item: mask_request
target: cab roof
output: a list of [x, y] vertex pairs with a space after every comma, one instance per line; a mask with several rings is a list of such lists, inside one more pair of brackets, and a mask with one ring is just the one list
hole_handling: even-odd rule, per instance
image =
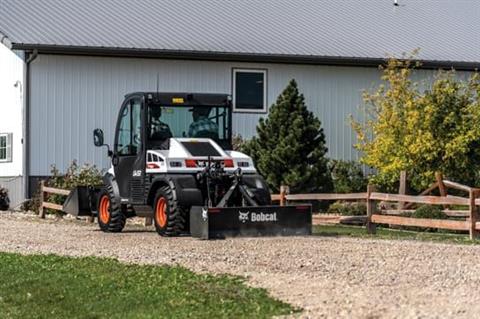
[[174, 92], [134, 92], [124, 96], [127, 98], [134, 96], [143, 96], [147, 102], [155, 104], [169, 105], [204, 106], [231, 106], [231, 96], [227, 94], [207, 93], [196, 93]]

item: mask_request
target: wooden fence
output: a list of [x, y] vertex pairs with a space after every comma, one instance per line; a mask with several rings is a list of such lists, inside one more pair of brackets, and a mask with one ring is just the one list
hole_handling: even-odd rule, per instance
[[45, 200], [49, 198], [44, 195], [47, 194], [54, 194], [58, 195], [67, 196], [70, 194], [70, 190], [59, 189], [45, 186], [45, 182], [41, 180], [40, 187], [40, 201], [39, 214], [40, 218], [45, 218], [45, 208], [61, 211], [63, 211], [63, 205], [52, 203]]
[[[367, 210], [367, 220], [366, 224], [368, 233], [375, 233], [377, 224], [385, 224], [454, 230], [468, 231], [471, 239], [477, 238], [480, 228], [480, 222], [478, 222], [478, 206], [480, 206], [480, 189], [470, 187], [442, 179], [437, 179], [437, 182], [419, 195], [416, 196], [412, 195], [381, 193], [375, 191], [375, 186], [369, 185], [365, 193], [336, 194], [328, 193], [306, 194], [289, 194], [288, 187], [282, 186], [280, 194], [272, 195], [272, 201], [280, 201], [280, 205], [284, 205], [289, 202], [302, 201], [330, 201], [334, 200], [353, 201], [361, 200], [366, 202]], [[440, 205], [444, 206], [443, 212], [448, 216], [456, 218], [457, 220], [414, 218], [401, 215], [412, 213], [416, 210], [410, 209], [414, 204], [435, 205]], [[394, 202], [398, 205], [396, 209], [379, 209], [377, 203], [379, 202]], [[447, 188], [459, 190], [468, 193], [468, 197], [452, 196], [447, 194]], [[458, 205], [468, 207], [468, 209], [462, 210], [450, 210], [449, 205]], [[435, 196], [427, 195], [439, 187], [441, 196]], [[466, 218], [459, 221], [458, 218]]]

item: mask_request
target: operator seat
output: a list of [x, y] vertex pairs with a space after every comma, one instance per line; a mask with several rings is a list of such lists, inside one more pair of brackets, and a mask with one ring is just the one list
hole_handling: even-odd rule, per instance
[[170, 139], [172, 136], [171, 132], [167, 131], [169, 132], [162, 130], [164, 131], [157, 131], [152, 134], [151, 135], [148, 141], [148, 145], [146, 146], [150, 149], [159, 150], [168, 150], [170, 145], [169, 146]]
[[218, 132], [214, 132], [206, 130], [203, 130], [196, 133], [195, 133], [193, 137], [198, 138], [208, 138], [213, 140], [217, 142], [219, 139], [219, 137]]

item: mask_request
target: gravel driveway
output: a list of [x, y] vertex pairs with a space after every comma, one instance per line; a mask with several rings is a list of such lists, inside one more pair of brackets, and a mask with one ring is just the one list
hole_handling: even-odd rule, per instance
[[480, 246], [467, 246], [420, 242], [375, 240], [327, 237], [240, 238], [214, 241], [200, 241], [188, 237], [176, 238], [161, 238], [151, 229], [128, 224], [123, 234], [108, 234], [98, 231], [97, 225], [83, 222], [47, 220], [43, 221], [28, 215], [0, 214], [0, 251], [30, 253], [51, 253], [73, 256], [85, 256], [90, 255], [114, 257], [127, 262], [157, 264], [178, 264], [199, 272], [228, 273], [248, 277], [248, 282], [255, 286], [267, 288], [273, 296], [305, 309], [301, 316], [315, 318], [327, 317], [372, 318], [430, 318], [441, 317], [470, 318], [477, 317], [480, 312]]

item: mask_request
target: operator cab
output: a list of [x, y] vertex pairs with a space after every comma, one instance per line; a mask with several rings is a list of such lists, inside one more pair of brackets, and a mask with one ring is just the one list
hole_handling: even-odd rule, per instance
[[224, 149], [231, 149], [231, 103], [229, 95], [217, 94], [203, 94], [145, 93], [146, 117], [146, 127], [147, 149], [156, 150], [164, 150], [170, 147], [169, 142], [170, 138], [209, 138], [213, 140]]

